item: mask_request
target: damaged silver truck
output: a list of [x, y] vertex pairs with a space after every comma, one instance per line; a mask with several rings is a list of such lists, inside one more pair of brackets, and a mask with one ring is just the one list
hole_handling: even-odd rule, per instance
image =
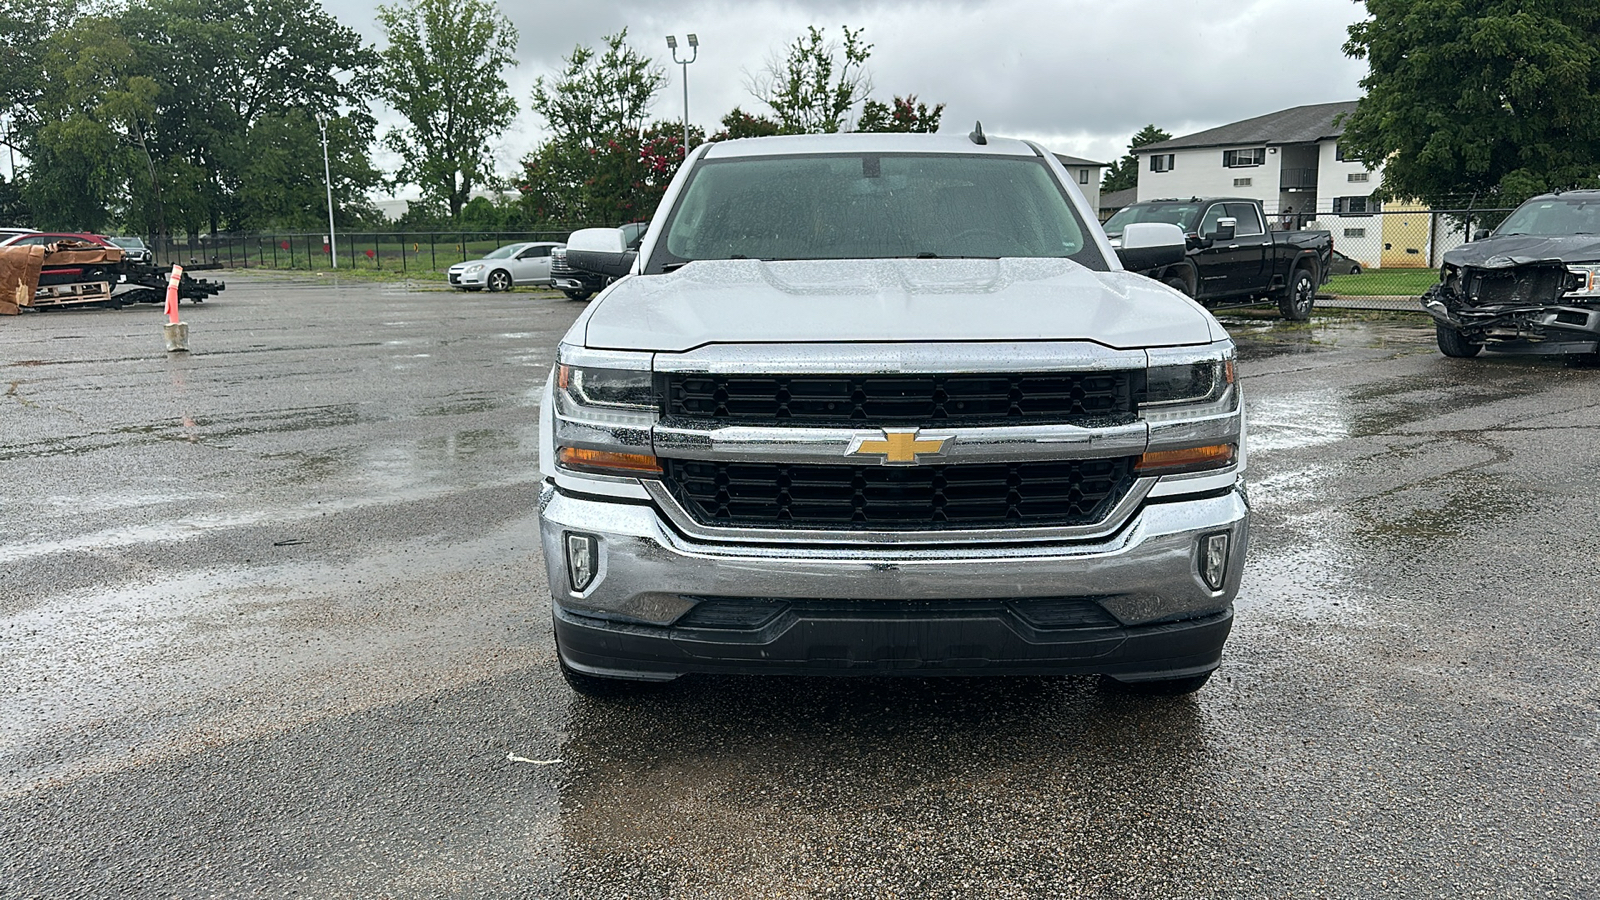
[[1485, 349], [1495, 352], [1568, 356], [1590, 362], [1600, 350], [1600, 190], [1580, 190], [1540, 195], [1521, 205], [1491, 232], [1479, 230], [1472, 241], [1444, 254], [1440, 281], [1421, 296], [1422, 305], [1435, 320], [1439, 350], [1447, 357], [1471, 358]]

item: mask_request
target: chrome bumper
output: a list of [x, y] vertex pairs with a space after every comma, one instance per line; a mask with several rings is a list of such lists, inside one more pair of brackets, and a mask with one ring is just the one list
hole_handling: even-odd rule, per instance
[[[674, 530], [653, 505], [564, 492], [547, 481], [540, 498], [541, 538], [553, 600], [563, 609], [589, 618], [650, 626], [669, 626], [705, 598], [794, 598], [861, 601], [954, 600], [1000, 600], [1072, 596], [1095, 599], [1125, 627], [1209, 616], [1228, 610], [1237, 591], [1247, 548], [1249, 508], [1238, 488], [1208, 496], [1147, 501], [1117, 533], [1094, 541], [1040, 542], [1014, 545], [860, 546], [734, 544], [689, 540]], [[583, 591], [573, 591], [562, 545], [568, 531], [594, 536], [600, 545], [596, 576]], [[1198, 572], [1200, 538], [1220, 532], [1230, 534], [1227, 572], [1222, 591], [1211, 591]]]

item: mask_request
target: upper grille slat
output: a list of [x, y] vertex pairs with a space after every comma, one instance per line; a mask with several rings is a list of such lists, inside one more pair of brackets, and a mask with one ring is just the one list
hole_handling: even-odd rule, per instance
[[672, 374], [662, 375], [667, 416], [749, 423], [781, 423], [892, 426], [923, 425], [1000, 425], [1026, 422], [1105, 425], [1132, 422], [1136, 415], [1136, 373], [1125, 371], [1034, 374], [829, 375], [772, 376]]

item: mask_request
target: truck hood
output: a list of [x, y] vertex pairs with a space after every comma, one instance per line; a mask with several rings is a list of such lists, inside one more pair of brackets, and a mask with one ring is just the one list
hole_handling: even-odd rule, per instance
[[682, 352], [709, 344], [756, 343], [1084, 340], [1119, 349], [1200, 344], [1213, 340], [1212, 317], [1199, 306], [1166, 286], [1128, 272], [1095, 272], [1067, 259], [934, 260], [902, 259], [764, 262], [756, 260], [700, 261], [666, 275], [632, 276], [617, 283], [588, 311], [584, 342], [588, 348]]
[[1595, 235], [1553, 236], [1524, 235], [1511, 235], [1502, 237], [1492, 237], [1462, 245], [1443, 254], [1444, 264], [1459, 267], [1466, 266], [1491, 269], [1504, 268], [1543, 262], [1575, 263], [1600, 261], [1600, 238]]

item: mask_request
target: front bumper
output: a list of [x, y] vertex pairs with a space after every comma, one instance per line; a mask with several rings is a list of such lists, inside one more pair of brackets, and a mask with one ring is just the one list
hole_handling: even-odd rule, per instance
[[485, 274], [486, 270], [479, 270], [471, 274], [453, 267], [447, 271], [447, 279], [449, 284], [456, 287], [480, 287], [484, 285]]
[[1459, 332], [1468, 340], [1495, 352], [1548, 355], [1569, 354], [1590, 354], [1600, 351], [1600, 303], [1576, 302], [1564, 304], [1513, 304], [1474, 306], [1462, 302], [1453, 294], [1431, 291], [1422, 298], [1422, 307], [1435, 321]]
[[[660, 680], [691, 672], [982, 674], [1097, 672], [1132, 680], [1181, 677], [1215, 669], [1228, 631], [1247, 547], [1249, 509], [1238, 489], [1198, 498], [1149, 502], [1117, 533], [1101, 540], [1007, 545], [780, 546], [694, 541], [676, 532], [652, 505], [566, 493], [547, 483], [541, 494], [541, 536], [553, 598], [558, 648], [569, 667], [592, 674]], [[582, 592], [572, 591], [563, 548], [565, 533], [592, 535], [598, 542], [597, 575]], [[1231, 536], [1223, 590], [1211, 590], [1199, 576], [1200, 539], [1221, 532]]]

